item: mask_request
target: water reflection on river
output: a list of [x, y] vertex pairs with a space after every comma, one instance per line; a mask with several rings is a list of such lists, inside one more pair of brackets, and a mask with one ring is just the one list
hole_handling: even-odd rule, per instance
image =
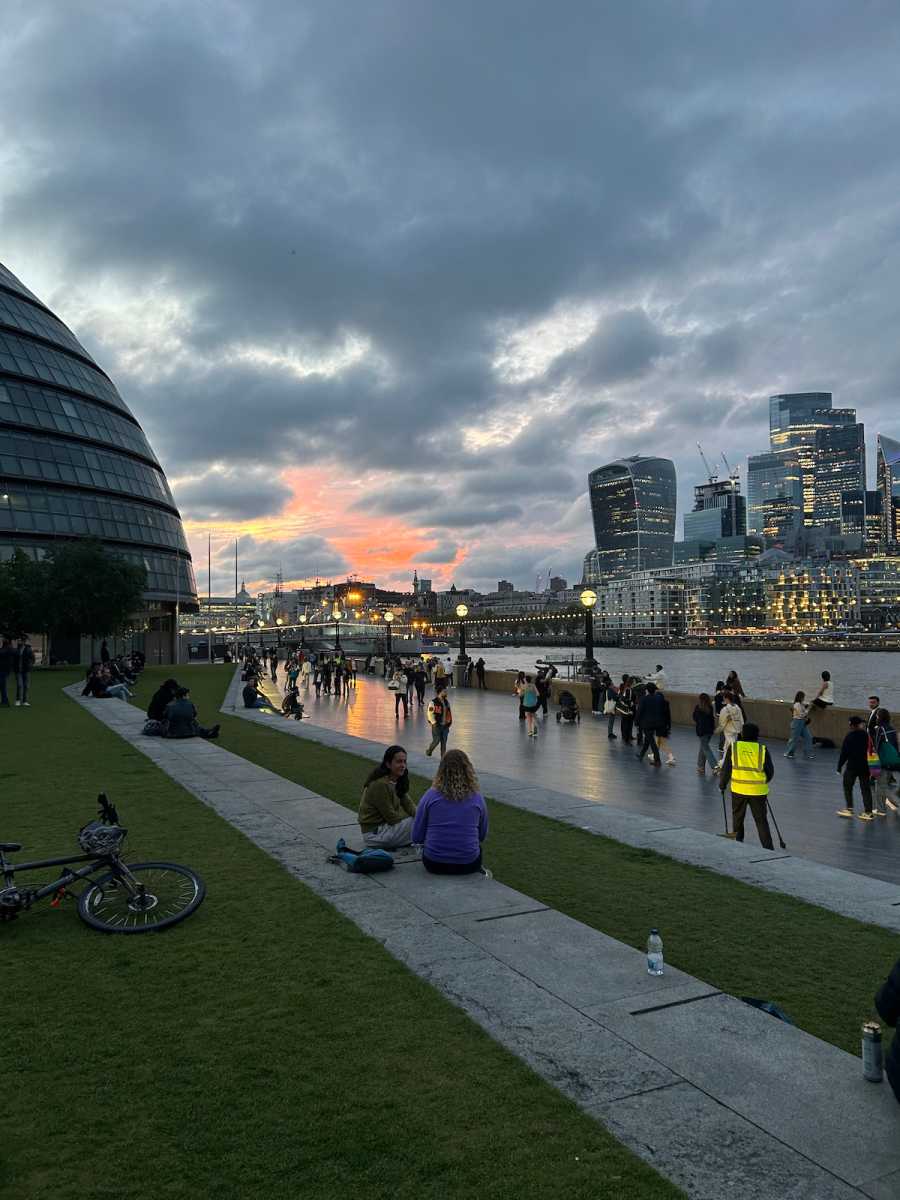
[[[866, 708], [866, 698], [873, 693], [879, 695], [884, 705], [895, 712], [900, 712], [900, 654], [887, 652], [833, 651], [757, 651], [622, 649], [597, 648], [596, 659], [616, 678], [624, 672], [647, 674], [660, 662], [664, 665], [672, 691], [712, 691], [717, 680], [724, 679], [732, 668], [737, 671], [747, 695], [770, 699], [792, 700], [796, 690], [803, 689], [809, 697], [817, 691], [822, 670], [830, 670], [837, 706]], [[473, 658], [483, 656], [489, 669], [532, 670], [537, 658], [564, 659], [577, 652], [571, 649], [522, 645], [518, 648], [486, 649], [471, 648]]]

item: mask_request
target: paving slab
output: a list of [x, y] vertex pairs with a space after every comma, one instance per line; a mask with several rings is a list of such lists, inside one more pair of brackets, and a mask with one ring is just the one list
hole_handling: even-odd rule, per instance
[[867, 1182], [861, 1189], [865, 1196], [869, 1197], [873, 1200], [898, 1200], [900, 1196], [900, 1172], [894, 1172], [889, 1175]]
[[541, 987], [579, 1009], [602, 1005], [627, 996], [652, 997], [656, 1004], [664, 1003], [668, 993], [676, 989], [698, 996], [710, 994], [710, 986], [671, 967], [660, 977], [648, 975], [643, 953], [552, 909], [533, 911], [490, 921], [479, 920], [471, 915], [446, 919], [448, 925]]
[[861, 1192], [766, 1133], [701, 1090], [683, 1081], [672, 1086], [654, 1089], [610, 1103], [604, 1102], [588, 1108], [626, 1145], [696, 1200], [806, 1200], [859, 1200]]
[[534, 900], [495, 880], [489, 879], [478, 873], [466, 876], [438, 876], [428, 874], [419, 863], [408, 870], [388, 872], [377, 876], [379, 883], [389, 891], [416, 905], [429, 915], [443, 920], [451, 916], [473, 913], [493, 912], [512, 907], [533, 907]]
[[900, 1169], [900, 1115], [888, 1087], [865, 1082], [858, 1059], [732, 997], [722, 994], [695, 1002], [626, 1016], [606, 1015], [603, 1023], [649, 1055], [665, 1061], [677, 1074], [854, 1187]]

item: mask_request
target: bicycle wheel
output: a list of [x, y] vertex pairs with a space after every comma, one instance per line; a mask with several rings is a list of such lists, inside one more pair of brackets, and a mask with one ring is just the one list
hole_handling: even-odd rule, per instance
[[[171, 926], [190, 916], [203, 901], [207, 889], [198, 875], [188, 868], [176, 864], [156, 862], [123, 864], [119, 871], [112, 870], [91, 883], [79, 897], [78, 914], [90, 927], [104, 932], [125, 933], [157, 932]], [[137, 894], [122, 881], [126, 870], [140, 890]]]

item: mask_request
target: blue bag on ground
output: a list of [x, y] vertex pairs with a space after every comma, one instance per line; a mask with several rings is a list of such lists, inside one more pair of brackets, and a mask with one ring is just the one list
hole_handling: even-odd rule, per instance
[[337, 843], [335, 855], [329, 860], [338, 863], [351, 873], [374, 873], [388, 870], [394, 868], [394, 857], [387, 851], [382, 849], [368, 848], [358, 851], [350, 849], [342, 837]]

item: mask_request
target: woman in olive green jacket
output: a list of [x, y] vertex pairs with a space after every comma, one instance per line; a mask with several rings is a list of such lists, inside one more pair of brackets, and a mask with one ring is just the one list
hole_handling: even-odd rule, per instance
[[417, 806], [409, 795], [409, 777], [407, 767], [407, 753], [402, 746], [392, 745], [385, 751], [381, 764], [374, 769], [365, 781], [358, 816], [365, 846], [388, 849], [410, 846], [412, 826]]

